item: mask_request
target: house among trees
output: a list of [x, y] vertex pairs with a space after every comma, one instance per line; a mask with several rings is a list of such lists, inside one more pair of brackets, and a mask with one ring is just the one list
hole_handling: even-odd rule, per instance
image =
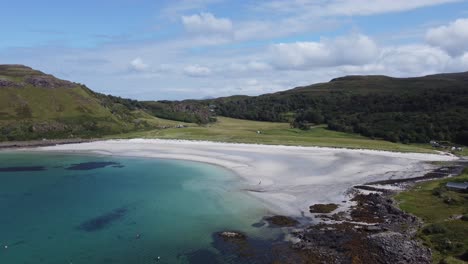
[[464, 192], [468, 192], [468, 182], [461, 183], [457, 182], [448, 182], [446, 185], [447, 188], [454, 191]]

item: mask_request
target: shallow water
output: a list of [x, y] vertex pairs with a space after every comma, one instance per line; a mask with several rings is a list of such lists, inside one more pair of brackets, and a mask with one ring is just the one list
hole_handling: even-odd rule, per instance
[[[239, 178], [230, 171], [212, 165], [185, 161], [97, 156], [83, 156], [56, 154], [18, 153], [0, 153], [0, 263], [171, 263], [189, 263], [188, 256], [193, 256], [194, 252], [206, 252], [199, 262], [192, 257], [192, 263], [206, 263], [206, 256], [220, 254], [212, 245], [212, 233], [224, 230], [237, 230], [245, 232], [251, 237], [264, 239], [274, 236], [273, 232], [264, 227], [258, 228], [251, 226], [269, 212], [258, 200], [242, 192]], [[159, 255], [161, 261], [155, 261]]]

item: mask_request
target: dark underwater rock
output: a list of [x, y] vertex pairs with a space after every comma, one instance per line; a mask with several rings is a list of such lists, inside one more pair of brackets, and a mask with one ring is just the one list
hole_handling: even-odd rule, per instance
[[85, 162], [83, 163], [73, 164], [65, 169], [68, 170], [90, 170], [107, 167], [108, 166], [120, 166], [122, 165], [116, 162]]
[[113, 223], [121, 219], [127, 214], [128, 210], [127, 208], [123, 207], [122, 208], [118, 208], [110, 212], [105, 214], [88, 220], [84, 222], [78, 226], [78, 229], [81, 230], [88, 232], [93, 232], [101, 230], [108, 227]]
[[224, 231], [219, 233], [218, 232], [218, 236], [226, 240], [244, 240], [248, 237], [246, 235], [240, 232], [234, 231]]

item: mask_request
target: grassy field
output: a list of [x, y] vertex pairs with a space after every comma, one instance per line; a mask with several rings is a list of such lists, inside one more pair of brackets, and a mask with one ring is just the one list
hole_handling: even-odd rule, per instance
[[[296, 129], [292, 129], [288, 123], [261, 122], [235, 119], [222, 117], [218, 117], [218, 122], [205, 126], [199, 126], [187, 124], [190, 127], [178, 128], [171, 128], [115, 135], [107, 138], [148, 138], [171, 139], [203, 140], [223, 142], [250, 143], [288, 145], [313, 146], [334, 147], [359, 148], [383, 150], [407, 152], [434, 152], [429, 146], [423, 145], [411, 145], [399, 144], [381, 140], [373, 140], [359, 135], [339, 132], [329, 130], [322, 126], [315, 127], [308, 131]], [[171, 121], [170, 126], [174, 126], [175, 123]], [[184, 123], [177, 122], [179, 125]]]
[[[428, 246], [432, 248], [434, 256], [434, 263], [467, 263], [468, 255], [468, 194], [449, 191], [444, 187], [447, 181], [468, 181], [468, 170], [465, 169], [464, 173], [458, 177], [426, 182], [417, 185], [413, 189], [399, 194], [395, 197], [399, 204], [401, 209], [419, 217], [425, 222], [424, 226], [418, 235], [424, 242]], [[463, 215], [463, 219], [456, 219]], [[461, 255], [465, 260], [465, 262], [461, 260]]]

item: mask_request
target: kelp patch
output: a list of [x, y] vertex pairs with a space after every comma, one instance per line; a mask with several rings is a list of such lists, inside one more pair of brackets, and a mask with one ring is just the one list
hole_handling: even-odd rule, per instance
[[73, 164], [65, 169], [68, 170], [92, 170], [102, 168], [104, 168], [108, 166], [116, 167], [120, 168], [124, 166], [119, 163], [115, 162], [85, 162], [83, 163]]
[[88, 220], [82, 223], [78, 226], [78, 229], [84, 231], [89, 232], [93, 232], [98, 231], [104, 229], [108, 227], [115, 222], [121, 219], [128, 213], [128, 209], [125, 207], [121, 207], [102, 215]]

